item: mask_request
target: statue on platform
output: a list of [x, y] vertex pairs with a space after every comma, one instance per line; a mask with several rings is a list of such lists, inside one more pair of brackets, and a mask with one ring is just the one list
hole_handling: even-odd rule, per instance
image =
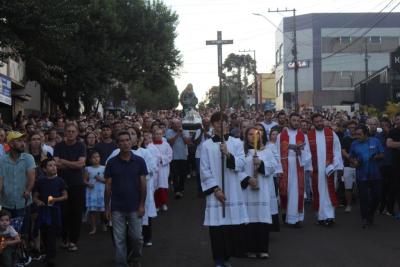
[[195, 106], [197, 105], [198, 101], [198, 100], [193, 90], [193, 85], [189, 83], [181, 94], [180, 97], [180, 102], [183, 108], [182, 117], [183, 117], [182, 121], [182, 125], [185, 130], [194, 131], [197, 129], [201, 128], [201, 124], [202, 122], [200, 114], [195, 110]]
[[190, 82], [182, 92], [180, 96], [180, 102], [183, 108], [183, 113], [186, 114], [190, 109], [194, 109], [198, 102], [198, 100], [193, 90], [193, 86]]

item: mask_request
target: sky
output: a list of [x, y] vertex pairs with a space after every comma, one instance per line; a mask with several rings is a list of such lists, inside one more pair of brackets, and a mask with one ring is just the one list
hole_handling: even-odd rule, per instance
[[[185, 88], [188, 83], [192, 83], [195, 92], [200, 102], [204, 100], [207, 90], [218, 83], [217, 64], [217, 46], [205, 46], [206, 40], [216, 40], [218, 30], [222, 31], [222, 39], [233, 39], [233, 45], [223, 45], [223, 61], [229, 53], [240, 54], [239, 50], [256, 50], [257, 69], [259, 73], [270, 72], [273, 68], [275, 60], [275, 25], [279, 25], [283, 17], [292, 16], [292, 12], [282, 13], [268, 13], [268, 9], [274, 10], [278, 9], [297, 9], [296, 14], [321, 13], [373, 12], [379, 12], [387, 5], [389, 6], [383, 11], [388, 11], [398, 3], [399, 1], [387, 0], [259, 0], [162, 0], [165, 4], [178, 14], [179, 20], [177, 31], [176, 47], [181, 51], [183, 65], [178, 71], [179, 75], [175, 77], [175, 82], [180, 92]], [[257, 13], [264, 15], [267, 19], [252, 14]], [[393, 11], [399, 11], [399, 7]]]

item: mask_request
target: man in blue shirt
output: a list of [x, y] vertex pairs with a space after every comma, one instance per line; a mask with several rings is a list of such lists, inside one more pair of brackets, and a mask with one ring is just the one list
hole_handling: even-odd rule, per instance
[[361, 125], [356, 128], [355, 135], [356, 139], [352, 144], [350, 150], [350, 162], [356, 169], [356, 177], [359, 194], [362, 223], [362, 227], [365, 228], [369, 226], [373, 223], [374, 215], [379, 203], [381, 194], [381, 175], [379, 167], [380, 166], [379, 162], [384, 158], [384, 149], [380, 141], [376, 138], [372, 137], [368, 137], [368, 129], [365, 125]]
[[171, 175], [173, 182], [175, 195], [175, 199], [179, 199], [183, 197], [184, 187], [186, 176], [188, 172], [187, 160], [188, 156], [188, 149], [187, 145], [191, 143], [191, 138], [189, 132], [182, 129], [182, 122], [178, 119], [173, 119], [171, 127], [166, 133], [166, 138], [171, 146], [173, 151], [173, 159], [170, 166], [171, 171]]
[[[116, 266], [121, 267], [128, 267], [128, 255], [133, 256], [132, 263], [139, 267], [138, 259], [141, 255], [142, 249], [142, 218], [145, 212], [146, 184], [147, 167], [143, 158], [135, 155], [131, 152], [132, 143], [130, 135], [127, 131], [123, 131], [118, 134], [117, 141], [120, 151], [119, 155], [110, 159], [107, 163], [104, 176], [106, 180], [105, 199], [106, 215], [107, 219], [112, 221], [113, 230], [116, 252]], [[133, 240], [132, 250], [128, 252], [127, 245], [127, 231], [129, 231], [129, 237]]]
[[35, 162], [33, 156], [27, 153], [24, 153], [25, 147], [24, 135], [18, 132], [12, 131], [7, 134], [7, 142], [10, 147], [10, 152], [4, 155], [0, 159], [0, 204], [3, 208], [8, 210], [12, 215], [12, 217], [23, 216], [25, 212], [25, 204], [31, 205], [31, 192], [33, 188], [35, 179]]

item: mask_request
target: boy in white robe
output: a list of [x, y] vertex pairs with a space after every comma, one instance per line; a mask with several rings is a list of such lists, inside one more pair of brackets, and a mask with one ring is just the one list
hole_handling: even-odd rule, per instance
[[[211, 118], [211, 123], [214, 129], [214, 136], [203, 143], [201, 152], [200, 163], [201, 183], [203, 191], [206, 196], [206, 204], [204, 225], [209, 227], [213, 257], [216, 267], [230, 266], [229, 262], [229, 258], [233, 256], [243, 256], [242, 225], [249, 221], [241, 187], [241, 179], [239, 174], [243, 169], [245, 164], [243, 147], [240, 140], [227, 135], [228, 130], [227, 115], [216, 111]], [[223, 185], [222, 175], [221, 152], [224, 156], [224, 183]], [[221, 142], [223, 137], [225, 142]]]

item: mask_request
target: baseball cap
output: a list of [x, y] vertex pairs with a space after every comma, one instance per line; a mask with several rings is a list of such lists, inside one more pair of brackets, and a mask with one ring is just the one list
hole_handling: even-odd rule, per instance
[[26, 135], [17, 131], [10, 131], [7, 135], [7, 143], [9, 143], [13, 141], [14, 140], [21, 138], [25, 136]]

